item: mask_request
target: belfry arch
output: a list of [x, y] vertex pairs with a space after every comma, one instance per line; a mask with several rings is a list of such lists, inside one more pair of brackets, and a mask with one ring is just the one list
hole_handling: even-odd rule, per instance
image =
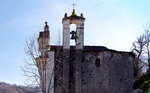
[[75, 46], [75, 39], [74, 41], [75, 37], [75, 34], [74, 34], [77, 28], [76, 24], [70, 24], [70, 44], [71, 46]]
[[82, 12], [80, 16], [77, 16], [75, 12], [75, 9], [73, 9], [72, 15], [68, 17], [66, 12], [65, 15], [62, 21], [63, 27], [63, 48], [66, 49], [70, 49], [70, 26], [71, 24], [75, 24], [76, 25], [75, 38], [75, 45], [77, 49], [83, 49], [84, 41], [84, 25], [85, 17], [84, 19]]
[[[70, 69], [69, 65], [70, 59], [70, 49], [71, 43], [70, 45], [70, 40], [71, 39], [74, 40], [75, 44], [75, 55], [76, 53], [75, 60], [76, 58], [75, 65], [75, 75], [74, 73], [75, 77], [75, 82], [74, 80], [75, 84], [74, 85], [75, 89], [75, 93], [81, 93], [81, 79], [82, 75], [81, 71], [82, 63], [83, 59], [82, 61], [82, 55], [84, 43], [84, 25], [85, 17], [84, 19], [82, 12], [80, 16], [77, 16], [75, 12], [75, 10], [74, 8], [71, 16], [67, 16], [67, 14], [66, 12], [62, 21], [63, 27], [63, 80], [64, 78], [63, 84], [65, 88], [62, 89], [63, 93], [67, 93], [69, 92], [65, 89], [69, 89], [70, 88], [69, 83], [69, 73]], [[70, 26], [71, 24], [75, 24], [76, 26], [76, 27], [75, 31], [71, 31]], [[70, 34], [73, 36], [70, 39]]]

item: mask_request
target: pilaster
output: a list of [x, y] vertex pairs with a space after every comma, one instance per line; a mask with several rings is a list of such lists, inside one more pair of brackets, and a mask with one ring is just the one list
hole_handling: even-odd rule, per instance
[[63, 87], [62, 85], [63, 89], [62, 91], [64, 91], [61, 93], [69, 93], [69, 68], [70, 54], [70, 24], [69, 20], [64, 20], [63, 23]]
[[63, 92], [61, 93], [69, 93], [69, 68], [70, 54], [70, 49], [63, 49]]
[[82, 87], [82, 63], [83, 59], [83, 55], [82, 51], [83, 53], [82, 49], [76, 49], [76, 61], [75, 65], [76, 63], [75, 68], [75, 93], [82, 93], [81, 89]]

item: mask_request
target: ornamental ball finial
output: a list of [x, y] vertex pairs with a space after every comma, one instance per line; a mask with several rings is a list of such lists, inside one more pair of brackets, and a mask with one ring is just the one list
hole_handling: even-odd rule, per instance
[[46, 21], [45, 24], [46, 25], [49, 23]]

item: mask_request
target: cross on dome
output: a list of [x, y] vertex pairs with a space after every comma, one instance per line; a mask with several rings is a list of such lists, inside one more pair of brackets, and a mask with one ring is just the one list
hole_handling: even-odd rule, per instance
[[73, 2], [72, 7], [73, 5], [73, 9], [74, 9], [76, 4]]

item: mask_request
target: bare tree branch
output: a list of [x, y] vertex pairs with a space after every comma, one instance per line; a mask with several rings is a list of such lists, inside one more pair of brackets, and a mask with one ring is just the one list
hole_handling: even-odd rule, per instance
[[135, 65], [135, 73], [138, 75], [141, 73], [143, 68], [145, 69], [147, 66], [150, 70], [150, 25], [146, 28], [144, 28], [144, 33], [138, 38], [137, 39], [137, 40], [133, 42], [132, 47], [133, 47], [132, 50], [135, 54], [136, 55], [136, 59], [134, 63]]

